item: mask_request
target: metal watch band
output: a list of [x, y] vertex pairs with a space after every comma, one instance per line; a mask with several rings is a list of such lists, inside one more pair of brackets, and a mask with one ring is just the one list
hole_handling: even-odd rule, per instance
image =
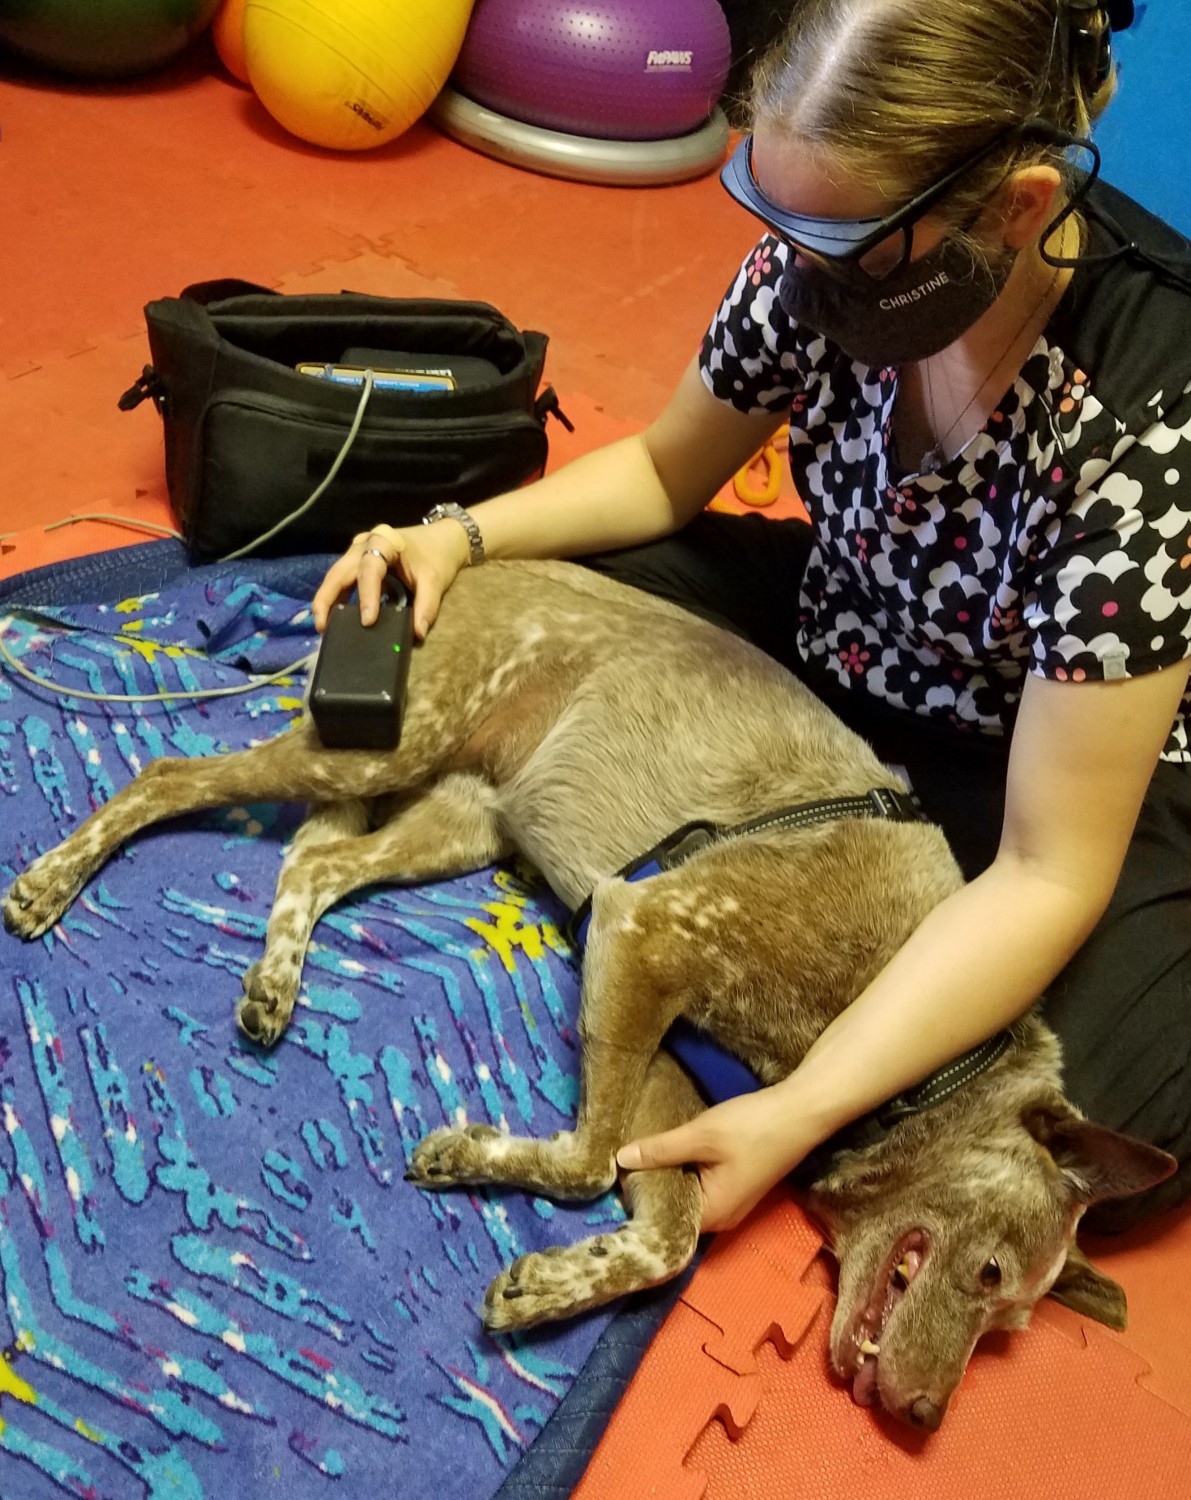
[[468, 538], [469, 550], [469, 566], [474, 566], [485, 561], [485, 552], [482, 534], [473, 516], [461, 506], [453, 502], [435, 504], [423, 518], [423, 524], [430, 524], [441, 519], [451, 519], [461, 523]]

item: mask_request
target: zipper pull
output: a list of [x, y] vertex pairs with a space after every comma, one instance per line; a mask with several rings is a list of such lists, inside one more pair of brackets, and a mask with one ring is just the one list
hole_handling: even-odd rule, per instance
[[131, 411], [141, 404], [146, 398], [151, 398], [159, 411], [164, 414], [167, 394], [167, 386], [151, 365], [146, 365], [137, 381], [119, 397], [118, 406], [121, 411]]
[[561, 409], [557, 395], [553, 387], [549, 385], [537, 399], [534, 406], [534, 412], [538, 421], [544, 426], [547, 416], [552, 415], [561, 423], [568, 432], [574, 432], [574, 426]]

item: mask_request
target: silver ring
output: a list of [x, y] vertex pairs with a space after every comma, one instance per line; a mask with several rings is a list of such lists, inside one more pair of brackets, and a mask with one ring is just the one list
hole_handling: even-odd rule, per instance
[[374, 547], [364, 549], [362, 556], [374, 555], [380, 558], [388, 566], [389, 560], [384, 552]]

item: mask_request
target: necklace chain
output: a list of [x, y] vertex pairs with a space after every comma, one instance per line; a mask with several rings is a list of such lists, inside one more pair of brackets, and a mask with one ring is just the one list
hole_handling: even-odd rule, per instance
[[[958, 415], [943, 434], [938, 437], [922, 457], [920, 468], [922, 473], [932, 475], [939, 473], [947, 462], [946, 445], [948, 440], [983, 393], [1009, 353], [1052, 293], [1059, 274], [1057, 267], [1041, 296], [1033, 305], [998, 359]], [[930, 359], [924, 361], [927, 384], [927, 393], [932, 432], [937, 430]]]

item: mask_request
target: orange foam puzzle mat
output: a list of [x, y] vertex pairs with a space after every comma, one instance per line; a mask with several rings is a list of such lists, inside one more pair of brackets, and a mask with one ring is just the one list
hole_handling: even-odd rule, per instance
[[1182, 1344], [1191, 1329], [1191, 1291], [1170, 1284], [1191, 1259], [1191, 1215], [1185, 1212], [1121, 1240], [1088, 1241], [1098, 1264], [1126, 1285], [1131, 1305], [1131, 1331], [1116, 1335], [1044, 1300], [1028, 1332], [989, 1336], [979, 1345], [939, 1433], [922, 1436], [852, 1402], [849, 1389], [830, 1374], [827, 1339], [833, 1307], [832, 1277], [819, 1232], [782, 1187], [738, 1231], [718, 1238], [646, 1355], [589, 1466], [574, 1500], [615, 1500], [628, 1495], [656, 1500], [785, 1500], [837, 1500], [844, 1496], [876, 1500], [1128, 1500], [1142, 1496], [1176, 1500], [1191, 1493], [1191, 1369]]
[[[138, 84], [86, 86], [45, 78], [10, 63], [0, 74], [0, 180], [5, 220], [0, 265], [0, 576], [145, 538], [123, 524], [89, 520], [46, 531], [53, 523], [100, 511], [169, 527], [158, 419], [149, 407], [121, 415], [115, 403], [147, 358], [141, 307], [194, 281], [233, 274], [286, 291], [358, 290], [388, 294], [480, 298], [551, 337], [547, 374], [576, 430], [552, 429], [552, 466], [641, 427], [661, 408], [754, 234], [751, 221], [726, 199], [714, 177], [668, 189], [599, 188], [535, 176], [471, 153], [422, 124], [377, 152], [342, 157], [289, 139], [201, 45], [173, 67]], [[1179, 1213], [1122, 1239], [1088, 1243], [1095, 1260], [1127, 1287], [1131, 1328], [1113, 1335], [1059, 1307], [1045, 1304], [1028, 1332], [984, 1341], [939, 1433], [922, 1439], [857, 1406], [829, 1370], [826, 1353], [834, 1280], [818, 1231], [781, 1188], [737, 1231], [717, 1238], [645, 1357], [575, 1493], [579, 1500], [719, 1500], [787, 1496], [821, 1500], [1187, 1500], [1191, 1479], [1191, 1214]], [[795, 514], [798, 502], [785, 485], [764, 514]], [[730, 488], [717, 504], [747, 509]], [[764, 487], [764, 464], [749, 488]]]

